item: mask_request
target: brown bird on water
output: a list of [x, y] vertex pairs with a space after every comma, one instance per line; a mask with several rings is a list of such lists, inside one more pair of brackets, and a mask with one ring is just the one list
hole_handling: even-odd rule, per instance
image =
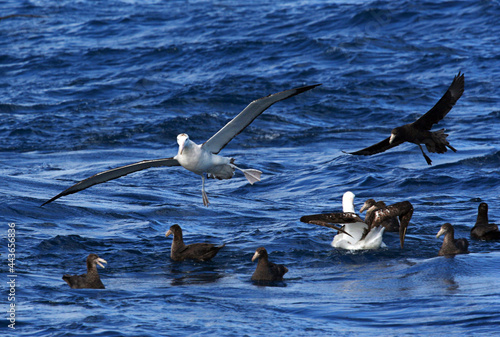
[[455, 239], [454, 236], [454, 230], [453, 226], [449, 223], [444, 223], [440, 229], [436, 237], [437, 238], [444, 234], [445, 235], [442, 246], [439, 251], [437, 255], [444, 256], [460, 254], [465, 254], [469, 253], [468, 248], [469, 244], [467, 239], [463, 238]]
[[98, 255], [93, 253], [88, 256], [86, 261], [87, 267], [87, 274], [77, 275], [64, 275], [62, 278], [71, 288], [76, 289], [82, 289], [86, 288], [93, 289], [105, 289], [105, 287], [100, 279], [97, 269], [96, 264], [104, 268], [103, 263], [108, 263], [103, 259], [98, 257]]
[[171, 247], [171, 259], [175, 261], [183, 261], [187, 259], [197, 260], [202, 261], [207, 261], [213, 258], [217, 254], [219, 250], [225, 246], [225, 244], [221, 246], [216, 246], [215, 244], [203, 243], [194, 243], [188, 245], [184, 244], [183, 237], [182, 229], [179, 225], [175, 224], [170, 227], [166, 234], [166, 238], [173, 233], [173, 239]]
[[488, 207], [487, 203], [481, 203], [478, 208], [478, 214], [476, 222], [474, 226], [471, 230], [471, 236], [473, 239], [486, 240], [500, 240], [500, 232], [497, 224], [489, 223], [488, 218]]
[[431, 165], [432, 161], [424, 152], [421, 144], [424, 144], [429, 152], [436, 153], [446, 153], [448, 148], [456, 153], [456, 149], [450, 145], [446, 138], [448, 135], [444, 133], [444, 129], [436, 131], [430, 131], [433, 125], [443, 119], [452, 108], [464, 92], [464, 75], [459, 72], [446, 92], [434, 107], [414, 122], [393, 129], [389, 137], [378, 143], [358, 151], [354, 152], [344, 152], [355, 155], [371, 155], [383, 152], [399, 145], [405, 142], [413, 143], [418, 145], [427, 163]]
[[256, 269], [253, 274], [251, 278], [252, 281], [266, 281], [264, 282], [283, 281], [283, 275], [288, 272], [288, 268], [284, 266], [273, 263], [268, 260], [268, 255], [267, 250], [263, 247], [259, 247], [256, 251], [252, 258], [252, 263], [258, 258], [258, 263]]

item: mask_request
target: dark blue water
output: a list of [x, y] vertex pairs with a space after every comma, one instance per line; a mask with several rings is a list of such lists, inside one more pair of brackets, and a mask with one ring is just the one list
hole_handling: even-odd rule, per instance
[[[0, 169], [1, 292], [1, 334], [40, 336], [121, 336], [290, 335], [294, 336], [493, 335], [500, 324], [500, 243], [471, 241], [470, 254], [447, 258], [436, 256], [442, 241], [434, 236], [445, 221], [454, 224], [457, 237], [469, 237], [481, 200], [490, 204], [490, 221], [500, 223], [500, 107], [500, 24], [499, 1], [349, 1], [330, 3], [326, 1], [216, 1], [111, 1], [3, 1], [0, 16], [24, 14], [0, 20]], [[169, 157], [177, 154], [176, 134], [186, 131], [197, 144], [205, 141], [254, 99], [286, 89], [321, 82], [323, 86], [272, 106], [220, 153], [235, 158], [240, 166], [263, 170], [263, 180], [251, 187], [239, 173], [231, 180], [206, 182], [211, 207], [202, 206], [200, 177], [181, 168], [148, 169], [61, 199], [42, 208], [38, 205], [80, 180], [100, 171], [146, 159]], [[397, 234], [385, 234], [386, 249], [352, 253], [331, 248], [332, 230], [298, 222], [301, 215], [341, 209], [342, 194], [349, 189], [356, 194], [356, 210], [370, 197], [391, 203], [409, 199], [415, 207], [404, 250], [400, 249]], [[435, 129], [445, 127], [457, 153], [431, 154], [434, 166], [427, 166], [417, 146], [406, 144], [372, 157], [352, 157], [341, 152], [361, 149], [387, 137], [393, 127], [412, 122], [436, 103], [459, 71], [465, 72], [465, 93], [447, 117]], [[164, 234], [175, 223], [182, 225], [186, 242], [227, 243], [212, 262], [172, 262], [169, 257], [171, 239]], [[249, 281], [255, 267], [250, 258], [258, 246], [266, 246], [272, 260], [290, 268], [281, 287], [258, 287]], [[60, 279], [64, 273], [84, 273], [86, 256], [93, 251], [109, 262], [100, 272], [106, 290], [72, 290]], [[16, 225], [15, 331], [8, 327], [9, 270], [7, 256], [9, 222]]]

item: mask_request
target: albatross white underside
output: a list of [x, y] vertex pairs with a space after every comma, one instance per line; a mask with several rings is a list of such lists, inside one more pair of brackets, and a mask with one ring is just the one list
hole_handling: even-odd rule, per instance
[[[408, 201], [403, 201], [387, 206], [378, 203], [373, 200], [373, 204], [367, 209], [367, 213], [364, 221], [355, 212], [353, 203], [355, 195], [349, 191], [343, 194], [343, 212], [338, 212], [307, 215], [301, 217], [299, 221], [331, 228], [338, 230], [338, 234], [334, 238], [331, 244], [333, 247], [351, 250], [358, 250], [377, 249], [381, 247], [386, 247], [382, 240], [385, 229], [384, 225], [389, 221], [396, 217], [399, 219], [399, 229], [400, 245], [403, 250], [407, 228], [413, 213], [413, 205]], [[370, 200], [366, 201], [362, 209], [367, 205]]]
[[233, 119], [203, 144], [199, 145], [191, 141], [188, 135], [183, 133], [178, 135], [177, 140], [179, 147], [178, 153], [175, 157], [151, 160], [146, 160], [98, 173], [86, 179], [79, 182], [42, 204], [42, 206], [64, 196], [81, 191], [94, 185], [106, 182], [135, 172], [153, 167], [168, 166], [166, 167], [180, 166], [201, 176], [202, 180], [202, 196], [204, 205], [208, 206], [209, 202], [204, 188], [205, 178], [229, 179], [233, 177], [235, 168], [242, 171], [247, 179], [252, 184], [260, 179], [261, 171], [250, 169], [242, 169], [236, 166], [233, 158], [219, 156], [218, 154], [234, 137], [245, 129], [256, 118], [269, 107], [275, 103], [312, 89], [321, 84], [317, 84], [288, 90], [273, 94], [253, 101]]
[[[351, 250], [365, 250], [383, 248], [387, 247], [383, 241], [382, 241], [385, 228], [381, 226], [373, 228], [364, 236], [365, 232], [368, 231], [369, 227], [366, 223], [362, 221], [343, 224], [343, 229], [347, 234], [340, 232], [336, 234], [331, 244], [333, 248], [337, 248]], [[342, 203], [344, 213], [354, 213], [354, 193], [349, 191], [344, 193]]]

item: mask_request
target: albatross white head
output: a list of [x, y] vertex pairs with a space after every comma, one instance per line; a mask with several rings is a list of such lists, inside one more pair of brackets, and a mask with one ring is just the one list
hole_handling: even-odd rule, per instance
[[177, 142], [179, 146], [178, 154], [181, 156], [186, 145], [190, 140], [188, 135], [184, 133], [182, 133], [177, 136]]

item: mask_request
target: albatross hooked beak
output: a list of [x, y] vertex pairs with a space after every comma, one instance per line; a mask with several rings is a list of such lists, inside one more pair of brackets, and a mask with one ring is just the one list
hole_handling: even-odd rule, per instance
[[183, 133], [177, 136], [177, 142], [179, 146], [178, 154], [181, 155], [182, 155], [186, 142], [189, 138], [187, 134]]
[[165, 237], [166, 236], [167, 237], [172, 234], [174, 233], [169, 229], [166, 233]]
[[103, 264], [102, 263], [108, 264], [107, 263], [107, 261], [101, 258], [98, 258], [96, 261], [96, 262], [100, 267], [105, 268]]
[[[367, 210], [374, 205], [375, 201], [373, 199], [369, 199], [368, 200], [367, 199], [361, 208], [360, 208], [359, 212], [362, 213], [366, 210]], [[372, 200], [374, 201], [372, 202], [371, 202]]]
[[395, 133], [391, 133], [389, 140], [389, 142], [391, 145], [396, 137], [396, 134]]
[[437, 232], [436, 238], [438, 238], [442, 235], [445, 234], [446, 230], [442, 228], [441, 228], [438, 233]]
[[255, 252], [255, 253], [252, 258], [251, 261], [253, 262], [260, 257], [260, 256], [259, 252]]

